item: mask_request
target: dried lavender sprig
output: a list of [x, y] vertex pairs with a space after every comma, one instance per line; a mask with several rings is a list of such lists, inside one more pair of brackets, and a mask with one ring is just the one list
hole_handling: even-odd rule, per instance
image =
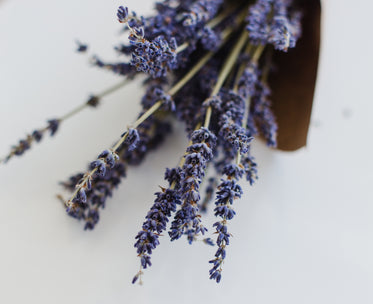
[[47, 131], [50, 131], [50, 135], [54, 136], [60, 127], [61, 123], [65, 121], [79, 113], [90, 106], [94, 108], [98, 106], [102, 98], [118, 90], [128, 84], [128, 79], [126, 79], [113, 86], [106, 89], [99, 94], [91, 95], [88, 100], [75, 108], [59, 118], [50, 119], [47, 126], [43, 128], [35, 130], [24, 139], [19, 141], [18, 145], [12, 147], [11, 152], [6, 156], [0, 160], [0, 164], [2, 163], [6, 163], [15, 156], [19, 156], [23, 155], [25, 151], [29, 150], [34, 142], [40, 142]]
[[227, 221], [233, 219], [235, 212], [231, 206], [234, 200], [240, 198], [243, 192], [241, 187], [237, 184], [237, 180], [243, 176], [244, 171], [242, 167], [238, 165], [229, 165], [225, 167], [226, 179], [222, 179], [217, 191], [215, 215], [221, 217], [221, 221], [217, 222], [213, 225], [216, 229], [216, 233], [218, 234], [217, 241], [218, 248], [214, 259], [208, 262], [213, 264], [213, 266], [209, 271], [210, 275], [210, 279], [216, 280], [218, 284], [221, 279], [222, 265], [226, 256], [225, 248], [229, 243], [231, 235], [227, 230]]
[[[172, 213], [176, 211], [176, 206], [181, 204], [181, 198], [179, 193], [182, 180], [182, 168], [185, 164], [186, 158], [182, 157], [177, 167], [170, 169], [166, 168], [165, 178], [168, 182], [169, 186], [167, 189], [162, 187], [160, 192], [155, 193], [156, 197], [154, 204], [149, 211], [143, 224], [142, 229], [135, 238], [137, 240], [134, 246], [137, 248], [138, 257], [140, 258], [140, 269], [134, 277], [132, 281], [133, 284], [139, 281], [140, 286], [142, 283], [143, 270], [152, 265], [151, 258], [152, 251], [159, 245], [159, 237], [166, 228], [166, 226]], [[192, 146], [193, 142], [191, 139], [187, 147]], [[209, 244], [210, 240], [205, 240]], [[202, 125], [200, 124], [198, 128]]]
[[180, 194], [182, 201], [181, 207], [176, 213], [169, 232], [171, 241], [179, 239], [182, 235], [186, 235], [189, 243], [191, 244], [199, 233], [204, 234], [207, 230], [202, 224], [199, 213], [199, 208], [198, 203], [200, 199], [199, 187], [205, 175], [205, 170], [208, 163], [213, 158], [213, 150], [216, 144], [216, 137], [207, 127], [201, 127], [193, 132], [191, 136], [191, 143], [187, 148], [184, 157], [184, 164], [181, 171], [181, 177], [179, 194]]
[[[181, 203], [178, 193], [178, 187], [176, 187], [175, 176], [169, 174], [172, 170], [166, 170], [166, 178], [169, 182], [169, 188], [167, 189], [162, 187], [160, 192], [155, 193], [156, 197], [153, 205], [147, 215], [141, 231], [136, 235], [135, 239], [137, 240], [134, 246], [137, 248], [137, 253], [140, 260], [140, 270], [134, 277], [132, 281], [133, 285], [139, 278], [139, 283], [142, 284], [142, 278], [143, 270], [152, 265], [150, 256], [152, 252], [159, 244], [159, 237], [166, 228], [166, 226], [172, 213], [176, 211], [176, 206]], [[179, 166], [172, 171], [178, 175], [179, 175]]]
[[[132, 281], [134, 285], [139, 279], [139, 283], [142, 284], [142, 280], [143, 270], [152, 265], [151, 262], [151, 256], [152, 252], [159, 244], [159, 238], [165, 229], [171, 215], [176, 211], [176, 207], [182, 203], [180, 194], [180, 190], [183, 180], [181, 175], [183, 171], [181, 168], [184, 168], [187, 161], [187, 156], [189, 152], [188, 150], [183, 158], [182, 157], [177, 167], [173, 169], [166, 169], [165, 178], [169, 183], [168, 189], [161, 187], [161, 192], [155, 193], [156, 197], [154, 204], [151, 208], [147, 215], [141, 231], [137, 234], [136, 238], [137, 240], [134, 246], [137, 248], [137, 252], [140, 259], [140, 270], [134, 277]], [[188, 147], [193, 147], [193, 141], [210, 141], [212, 145], [215, 140], [214, 137], [208, 138], [200, 133], [198, 134], [194, 133]], [[209, 245], [213, 245], [211, 238], [206, 238], [202, 241]]]
[[[138, 130], [140, 137], [137, 150], [128, 151], [127, 147], [122, 146], [118, 154], [120, 158], [113, 168], [108, 170], [104, 177], [98, 175], [93, 182], [90, 190], [86, 191], [87, 201], [78, 205], [80, 206], [67, 214], [79, 220], [83, 219], [86, 223], [84, 228], [91, 230], [95, 227], [99, 220], [99, 209], [105, 207], [107, 199], [112, 196], [113, 191], [118, 187], [122, 179], [126, 177], [126, 170], [128, 166], [134, 166], [139, 164], [149, 152], [153, 150], [161, 144], [166, 136], [171, 130], [169, 123], [163, 121], [156, 117], [153, 117], [139, 126]], [[66, 182], [62, 183], [63, 186], [72, 192], [75, 190], [75, 186], [83, 177], [85, 173], [80, 173], [73, 176]]]
[[[84, 174], [83, 179], [76, 185], [76, 189], [69, 200], [65, 204], [67, 208], [67, 213], [73, 212], [77, 208], [79, 203], [85, 203], [85, 192], [90, 189], [92, 182], [94, 179], [96, 174], [100, 176], [105, 176], [107, 168], [113, 168], [116, 162], [119, 158], [118, 153], [117, 155], [118, 150], [126, 141], [131, 147], [135, 148], [138, 140], [138, 132], [136, 128], [159, 109], [163, 105], [163, 101], [158, 101], [132, 124], [132, 127], [128, 129], [111, 149], [104, 150], [91, 165], [90, 171]], [[108, 158], [102, 155], [103, 153], [111, 156]]]
[[[227, 176], [226, 179], [222, 179], [217, 191], [215, 215], [222, 218], [222, 220], [217, 222], [213, 225], [216, 229], [218, 249], [215, 254], [215, 258], [208, 262], [213, 264], [213, 267], [209, 270], [210, 278], [219, 283], [221, 279], [222, 265], [226, 256], [226, 246], [229, 245], [229, 240], [231, 236], [227, 228], [227, 221], [233, 219], [236, 213], [231, 207], [234, 200], [240, 198], [243, 193], [242, 188], [238, 185], [238, 181], [242, 178], [247, 169], [241, 163], [243, 154], [248, 154], [249, 150], [242, 151], [241, 147], [237, 152], [235, 164], [225, 166], [223, 173]], [[250, 111], [251, 95], [253, 95], [257, 78], [253, 76], [253, 82], [248, 85], [251, 89], [246, 90], [245, 107], [245, 113], [241, 123], [242, 129], [246, 130], [248, 118]], [[244, 74], [247, 65], [245, 63], [241, 65], [237, 74], [233, 91], [238, 94], [239, 88], [239, 84]], [[252, 59], [249, 63], [249, 67], [257, 65], [258, 61], [264, 50], [263, 46], [257, 46], [254, 54], [250, 54]], [[249, 44], [246, 49], [247, 53], [251, 52], [252, 48]], [[251, 71], [254, 75], [257, 71], [253, 69]], [[252, 179], [250, 179], [250, 183], [252, 183]]]

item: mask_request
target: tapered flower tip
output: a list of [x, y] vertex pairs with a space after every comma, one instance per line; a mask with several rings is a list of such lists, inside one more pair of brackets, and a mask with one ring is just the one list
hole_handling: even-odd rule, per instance
[[129, 7], [125, 7], [121, 6], [118, 9], [117, 13], [118, 21], [121, 23], [126, 23], [128, 20], [129, 15], [128, 8]]

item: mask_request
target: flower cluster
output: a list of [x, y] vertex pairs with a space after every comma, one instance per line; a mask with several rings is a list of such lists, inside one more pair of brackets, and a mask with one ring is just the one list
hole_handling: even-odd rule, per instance
[[[137, 146], [137, 150], [130, 149], [132, 140], [127, 142], [127, 145], [122, 146], [118, 153], [118, 160], [111, 151], [104, 151], [97, 160], [91, 163], [89, 169], [94, 168], [98, 164], [115, 163], [113, 167], [102, 167], [105, 171], [105, 175], [98, 174], [87, 182], [89, 186], [83, 188], [85, 200], [83, 201], [79, 199], [80, 195], [74, 200], [74, 204], [67, 209], [68, 214], [74, 218], [86, 221], [85, 229], [92, 230], [98, 222], [99, 218], [99, 209], [105, 208], [106, 200], [113, 195], [113, 190], [117, 188], [122, 179], [126, 177], [127, 166], [132, 166], [140, 164], [144, 159], [148, 153], [156, 148], [161, 144], [165, 137], [170, 131], [170, 124], [153, 118], [140, 125], [136, 133]], [[74, 192], [77, 185], [82, 185], [85, 175], [84, 173], [79, 173], [70, 177], [68, 181], [61, 183], [68, 191]]]
[[[228, 231], [228, 222], [234, 218], [233, 202], [241, 197], [243, 192], [239, 183], [244, 177], [252, 186], [257, 178], [257, 165], [251, 153], [251, 143], [256, 136], [262, 136], [270, 147], [276, 147], [277, 126], [270, 99], [271, 93], [267, 80], [271, 65], [271, 53], [294, 48], [301, 33], [301, 14], [291, 0], [258, 0], [254, 1], [202, 0], [165, 0], [156, 4], [156, 15], [144, 18], [122, 6], [117, 11], [118, 21], [124, 25], [128, 38], [114, 49], [121, 54], [130, 55], [130, 60], [123, 62], [107, 63], [95, 56], [92, 61], [96, 66], [124, 76], [131, 81], [137, 74], [146, 74], [145, 93], [141, 101], [142, 109], [137, 118], [110, 148], [104, 150], [88, 166], [87, 172], [75, 174], [62, 184], [71, 194], [70, 199], [65, 202], [67, 213], [74, 218], [84, 221], [86, 230], [92, 230], [99, 222], [100, 212], [126, 175], [128, 166], [140, 164], [149, 152], [158, 147], [171, 129], [170, 116], [184, 123], [187, 135], [190, 141], [178, 165], [172, 164], [164, 175], [168, 185], [155, 194], [155, 199], [135, 239], [135, 246], [140, 262], [140, 271], [135, 275], [133, 282], [141, 281], [143, 270], [151, 266], [151, 256], [159, 245], [162, 235], [168, 235], [172, 242], [184, 237], [190, 245], [201, 238], [207, 245], [216, 245], [217, 249], [210, 272], [210, 278], [220, 283], [222, 272], [222, 267], [231, 235]], [[34, 132], [15, 147], [6, 159], [21, 154], [29, 148], [32, 141], [40, 141], [45, 131], [55, 134], [61, 121], [80, 111], [81, 107], [62, 118], [49, 121], [46, 128]], [[203, 236], [210, 232], [203, 222], [202, 214], [207, 212], [214, 197], [216, 196], [214, 214], [218, 219], [213, 228], [216, 240]], [[84, 104], [95, 108], [103, 96], [121, 88], [120, 84], [98, 95], [94, 95]], [[205, 196], [202, 191], [204, 179], [208, 181]], [[85, 45], [78, 44], [78, 51], [86, 51]], [[214, 170], [214, 174], [208, 174], [208, 169]]]
[[250, 9], [247, 19], [248, 24], [247, 28], [250, 34], [250, 37], [253, 43], [265, 45], [268, 44], [272, 44], [277, 50], [286, 51], [290, 48], [295, 47], [297, 41], [301, 34], [301, 28], [300, 23], [301, 19], [301, 15], [299, 11], [293, 11], [291, 8], [291, 1], [287, 0], [258, 0]]

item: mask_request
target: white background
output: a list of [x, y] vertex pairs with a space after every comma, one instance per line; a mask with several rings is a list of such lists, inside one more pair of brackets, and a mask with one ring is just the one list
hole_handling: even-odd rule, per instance
[[[141, 167], [129, 170], [128, 177], [102, 212], [100, 223], [93, 232], [83, 231], [81, 224], [68, 217], [54, 194], [62, 192], [57, 182], [80, 170], [102, 150], [110, 146], [137, 114], [141, 89], [137, 83], [107, 98], [99, 110], [88, 110], [64, 124], [55, 139], [46, 139], [21, 158], [15, 159], [0, 168], [0, 303], [113, 303], [249, 303], [256, 304], [373, 303], [373, 205], [371, 184], [373, 175], [372, 112], [372, 52], [373, 3], [366, 0], [330, 0], [324, 2], [323, 39], [321, 62], [308, 147], [295, 153], [284, 153], [269, 150], [259, 142], [253, 146], [260, 166], [260, 179], [255, 187], [245, 186], [245, 196], [236, 205], [237, 216], [228, 227], [234, 236], [229, 247], [222, 280], [219, 285], [208, 279], [209, 261], [215, 250], [200, 243], [190, 246], [183, 240], [171, 244], [165, 236], [153, 257], [153, 267], [146, 271], [143, 287], [131, 285], [131, 279], [138, 269], [139, 262], [133, 247], [134, 239], [151, 204], [158, 185], [165, 185], [162, 179], [165, 166], [174, 166], [185, 147], [185, 137], [180, 126], [156, 153], [152, 153]], [[119, 80], [109, 73], [89, 66], [88, 57], [74, 52], [76, 38], [90, 43], [90, 50], [108, 59], [117, 58], [111, 47], [124, 37], [117, 36], [120, 27], [115, 19], [116, 7], [123, 4], [145, 14], [150, 12], [152, 1], [56, 0], [2, 0], [0, 6], [0, 154], [5, 155], [9, 148], [28, 132], [44, 125], [45, 120], [65, 113], [92, 93], [96, 93]]]

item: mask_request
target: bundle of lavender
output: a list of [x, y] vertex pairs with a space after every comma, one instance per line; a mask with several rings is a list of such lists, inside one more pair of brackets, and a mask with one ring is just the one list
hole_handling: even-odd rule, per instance
[[[273, 57], [279, 52], [286, 52], [295, 47], [302, 32], [301, 25], [302, 12], [297, 2], [290, 0], [166, 0], [156, 4], [156, 15], [145, 18], [129, 12], [128, 7], [119, 7], [117, 13], [118, 21], [124, 25], [129, 39], [114, 49], [125, 58], [124, 62], [108, 63], [97, 57], [93, 58], [94, 65], [124, 76], [125, 80], [98, 95], [92, 96], [82, 105], [62, 117], [49, 120], [45, 128], [36, 130], [18, 143], [2, 161], [6, 162], [15, 156], [21, 155], [35, 143], [41, 141], [47, 131], [53, 136], [66, 120], [87, 107], [96, 107], [106, 95], [120, 88], [139, 74], [148, 74], [144, 84], [146, 92], [141, 102], [142, 110], [137, 119], [123, 133], [112, 147], [101, 152], [96, 159], [89, 164], [87, 171], [73, 176], [62, 185], [71, 192], [70, 198], [64, 201], [68, 215], [84, 222], [84, 228], [91, 230], [99, 223], [100, 210], [104, 208], [107, 200], [125, 177], [127, 166], [140, 164], [149, 152], [158, 147], [171, 129], [170, 116], [185, 124], [186, 133], [190, 141], [178, 164], [171, 164], [165, 171], [165, 183], [155, 195], [155, 199], [135, 240], [135, 245], [140, 262], [140, 270], [135, 276], [132, 282], [141, 281], [142, 271], [151, 265], [151, 255], [160, 243], [160, 238], [167, 231], [172, 242], [183, 237], [191, 244], [200, 238], [207, 244], [216, 246], [216, 254], [211, 260], [210, 279], [221, 281], [222, 267], [231, 236], [228, 223], [236, 215], [232, 204], [242, 196], [243, 190], [240, 184], [244, 178], [251, 186], [257, 178], [257, 165], [251, 153], [250, 145], [255, 137], [261, 136], [269, 147], [276, 147], [278, 126], [273, 112], [268, 78], [274, 68]], [[213, 203], [216, 222], [211, 229], [215, 238], [206, 237], [207, 229], [204, 225], [201, 216]], [[200, 190], [208, 168], [215, 171], [214, 177], [207, 179], [206, 193], [202, 194]], [[77, 50], [85, 51], [87, 47], [81, 44]]]

